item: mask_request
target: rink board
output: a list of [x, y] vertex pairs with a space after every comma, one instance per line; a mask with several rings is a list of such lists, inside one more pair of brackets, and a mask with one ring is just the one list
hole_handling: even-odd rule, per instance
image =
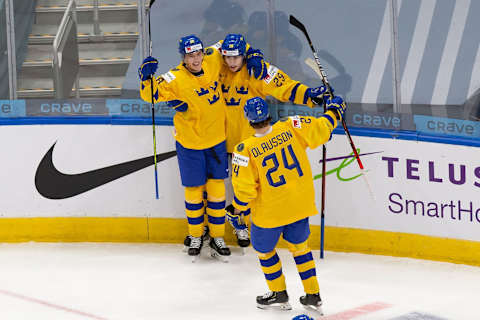
[[[73, 176], [141, 159], [152, 155], [151, 126], [69, 125], [0, 126], [3, 138], [0, 145], [4, 155], [0, 171], [2, 202], [0, 225], [0, 241], [85, 241], [180, 242], [186, 233], [183, 191], [180, 182], [176, 156], [158, 163], [159, 200], [155, 199], [153, 164], [87, 191], [65, 198], [49, 199], [42, 195], [36, 185], [48, 186], [50, 191], [66, 186], [56, 186], [58, 176], [53, 175], [52, 180], [37, 182], [36, 177], [40, 163], [51, 149], [54, 168], [68, 180]], [[478, 148], [465, 146], [372, 137], [353, 136], [367, 171], [366, 176], [374, 197], [370, 193], [354, 159], [348, 157], [351, 151], [345, 135], [337, 134], [327, 146], [327, 157], [326, 246], [327, 250], [350, 251], [415, 257], [480, 265], [480, 202], [477, 197], [480, 186], [480, 165], [478, 161]], [[157, 154], [175, 150], [171, 126], [157, 126]], [[321, 174], [321, 149], [309, 151], [314, 176]], [[319, 219], [319, 215], [312, 218], [312, 248], [319, 248]], [[70, 180], [78, 186], [67, 186], [74, 191], [91, 183], [91, 179]], [[316, 178], [315, 183], [318, 204], [320, 199], [321, 178]], [[227, 240], [233, 240], [229, 228]]]

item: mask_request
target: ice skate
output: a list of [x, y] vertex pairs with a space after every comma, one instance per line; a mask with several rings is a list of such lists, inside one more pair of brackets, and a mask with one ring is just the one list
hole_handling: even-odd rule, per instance
[[223, 237], [214, 237], [216, 238], [211, 238], [209, 244], [210, 248], [211, 256], [220, 260], [224, 262], [228, 262], [228, 258], [231, 254], [230, 250], [225, 243]]
[[243, 229], [234, 229], [234, 234], [235, 234], [237, 238], [237, 242], [240, 247], [241, 247], [242, 251], [242, 255], [245, 255], [246, 249], [250, 244], [250, 240], [249, 235], [248, 228], [245, 224]]
[[250, 241], [248, 229], [247, 225], [245, 224], [243, 214], [234, 214], [235, 210], [233, 205], [229, 204], [225, 209], [226, 213], [226, 217], [230, 224], [232, 225], [234, 234], [236, 235], [238, 244], [242, 249], [242, 254], [245, 254], [245, 248], [250, 245]]
[[322, 301], [319, 294], [318, 293], [316, 294], [307, 294], [304, 296], [300, 297], [300, 302], [306, 309], [315, 311], [316, 312], [321, 316], [323, 316], [323, 311], [321, 307], [322, 305]]
[[197, 257], [200, 255], [203, 242], [202, 237], [194, 237], [190, 236], [190, 243], [188, 251], [188, 255], [191, 256], [192, 260], [192, 262], [195, 262]]
[[[204, 226], [204, 231], [202, 235], [202, 237], [203, 243], [208, 243], [208, 242], [210, 238], [209, 234], [209, 230], [208, 226]], [[184, 240], [184, 246], [182, 251], [185, 252], [187, 252], [190, 246], [190, 244], [192, 236], [188, 235], [187, 235]]]
[[183, 245], [184, 243], [183, 250], [181, 251], [185, 252], [188, 252], [188, 250], [190, 246], [191, 240], [191, 236], [189, 235], [187, 235], [184, 240]]
[[292, 308], [288, 301], [289, 299], [286, 290], [278, 292], [269, 292], [261, 296], [257, 296], [256, 300], [257, 302], [257, 307], [261, 309], [270, 309], [287, 310], [291, 310]]

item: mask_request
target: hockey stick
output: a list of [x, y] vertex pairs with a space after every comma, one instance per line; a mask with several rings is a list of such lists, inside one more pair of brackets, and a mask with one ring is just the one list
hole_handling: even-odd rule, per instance
[[[306, 37], [313, 54], [316, 63], [320, 72], [321, 79], [323, 83], [327, 88], [327, 92], [332, 96], [331, 88], [325, 73], [322, 67], [315, 49], [313, 45], [306, 29], [304, 25], [298, 20], [294, 16], [290, 15], [289, 20], [290, 24], [291, 24], [300, 30]], [[342, 125], [347, 136], [353, 152], [360, 168], [362, 170], [364, 169], [363, 165], [354, 144], [346, 124], [345, 120], [342, 116]]]
[[[370, 196], [375, 203], [376, 199], [366, 175], [366, 172], [369, 170], [361, 169], [362, 176], [365, 183], [369, 192]], [[310, 58], [306, 58], [305, 61], [306, 64], [320, 77], [321, 77], [321, 73], [319, 67], [318, 69], [318, 65], [314, 62], [314, 60]], [[359, 151], [358, 149], [357, 152]]]
[[[156, 141], [155, 117], [154, 91], [153, 87], [154, 79], [153, 74], [150, 78], [151, 90], [151, 102], [152, 100], [151, 107], [152, 122], [153, 138], [154, 163], [155, 186], [156, 199], [159, 199], [158, 184], [157, 164]], [[151, 8], [155, 0], [150, 0], [148, 11], [149, 45], [149, 56], [151, 56], [153, 49], [152, 44], [153, 44], [151, 36], [151, 21], [150, 16]]]
[[[320, 254], [320, 258], [323, 259], [324, 257], [324, 238], [325, 222], [324, 224], [325, 216], [325, 197], [326, 191], [325, 193], [326, 185], [326, 147], [324, 143], [322, 146], [322, 189], [321, 196], [321, 231]], [[317, 55], [312, 45], [309, 37], [304, 26], [297, 19], [290, 15], [289, 22], [296, 27], [302, 31], [306, 37], [310, 45], [317, 60], [318, 60]], [[327, 84], [327, 89], [330, 94], [331, 92], [330, 88]], [[326, 110], [326, 105], [324, 102], [324, 113]]]
[[[333, 97], [332, 91], [329, 83], [325, 73], [321, 65], [316, 51], [305, 27], [301, 22], [292, 15], [290, 15], [289, 22], [303, 33], [307, 40], [311, 49], [317, 65], [321, 75], [321, 79], [323, 83], [327, 88], [327, 92]], [[320, 254], [320, 258], [324, 258], [324, 225], [325, 213], [324, 215], [325, 207], [325, 183], [326, 161], [326, 148], [323, 144], [322, 153], [323, 160], [322, 163], [322, 195], [321, 203], [322, 201], [321, 212], [321, 233]], [[354, 145], [347, 127], [344, 119], [342, 116], [342, 124], [345, 131], [348, 137], [356, 159], [359, 165], [360, 169], [363, 169], [363, 165], [359, 157], [356, 149]], [[326, 110], [326, 104], [324, 100], [324, 113]]]

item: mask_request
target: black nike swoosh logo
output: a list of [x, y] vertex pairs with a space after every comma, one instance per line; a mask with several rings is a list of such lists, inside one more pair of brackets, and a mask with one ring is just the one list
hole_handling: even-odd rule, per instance
[[[55, 142], [42, 159], [37, 169], [35, 176], [35, 185], [38, 192], [47, 199], [63, 199], [72, 197], [88, 191], [142, 169], [154, 164], [154, 156], [150, 156], [94, 170], [78, 174], [65, 174], [57, 170], [53, 164], [52, 155], [56, 143]], [[157, 163], [176, 156], [176, 150], [156, 155]]]

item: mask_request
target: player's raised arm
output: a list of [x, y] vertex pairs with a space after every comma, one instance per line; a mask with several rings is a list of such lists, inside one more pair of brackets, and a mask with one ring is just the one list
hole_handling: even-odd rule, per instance
[[341, 121], [342, 118], [346, 109], [346, 105], [340, 96], [336, 96], [332, 99], [327, 99], [326, 103], [327, 105], [327, 110], [323, 115], [318, 118], [307, 116], [297, 116], [289, 117], [290, 126], [298, 135], [302, 137], [306, 145], [310, 148], [314, 149], [327, 142], [330, 140], [332, 131], [337, 125], [338, 121]]
[[[154, 77], [155, 74], [158, 67], [158, 60], [155, 58], [150, 56], [145, 58], [142, 64], [139, 68], [138, 72], [141, 83], [140, 86], [140, 95], [142, 99], [148, 102], [152, 103], [151, 83], [153, 82], [153, 93], [154, 103], [161, 101], [173, 100], [177, 97], [169, 87], [168, 82], [170, 76], [171, 79], [171, 71], [158, 77]], [[153, 76], [153, 81], [150, 80]]]
[[261, 81], [257, 81], [251, 80], [251, 85], [257, 88], [261, 92], [263, 96], [271, 95], [281, 102], [287, 102], [289, 101], [294, 104], [305, 105], [312, 107], [323, 103], [323, 95], [327, 92], [327, 88], [323, 85], [318, 87], [309, 87], [296, 80], [292, 79], [283, 71], [277, 67], [268, 63], [267, 64], [267, 76]]

